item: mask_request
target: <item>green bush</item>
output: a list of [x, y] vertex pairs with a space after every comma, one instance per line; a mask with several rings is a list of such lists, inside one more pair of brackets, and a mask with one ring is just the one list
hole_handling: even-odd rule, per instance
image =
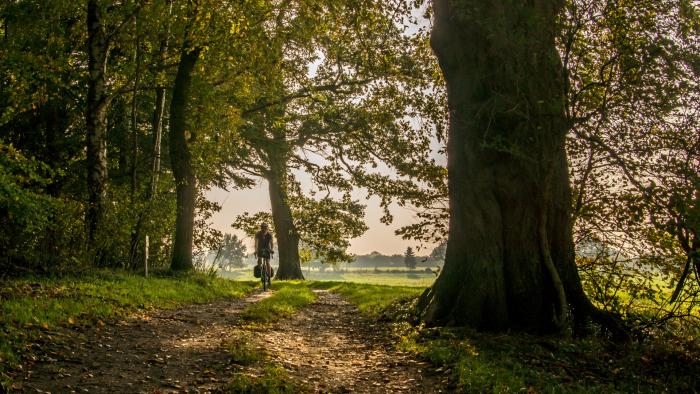
[[57, 272], [71, 265], [73, 270], [81, 262], [82, 224], [82, 207], [80, 203], [51, 196], [46, 191], [58, 173], [39, 161], [25, 156], [11, 145], [5, 145], [0, 140], [0, 250], [4, 250], [0, 257], [0, 275], [19, 274], [30, 272]]

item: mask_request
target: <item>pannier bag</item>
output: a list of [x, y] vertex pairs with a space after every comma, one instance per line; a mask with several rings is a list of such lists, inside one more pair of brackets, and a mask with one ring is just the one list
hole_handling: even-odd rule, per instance
[[261, 265], [255, 265], [254, 268], [254, 276], [255, 278], [259, 278], [261, 277], [261, 273], [262, 269]]

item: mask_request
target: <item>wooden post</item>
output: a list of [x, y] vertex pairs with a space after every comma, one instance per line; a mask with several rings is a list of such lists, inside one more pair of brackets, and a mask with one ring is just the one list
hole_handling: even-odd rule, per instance
[[145, 277], [148, 277], [148, 271], [149, 243], [149, 236], [145, 234], [144, 245], [144, 263]]

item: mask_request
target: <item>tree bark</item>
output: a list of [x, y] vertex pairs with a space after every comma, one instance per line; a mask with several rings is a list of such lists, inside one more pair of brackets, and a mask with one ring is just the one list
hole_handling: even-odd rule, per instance
[[107, 181], [107, 155], [106, 132], [106, 118], [109, 100], [106, 90], [106, 68], [109, 51], [109, 44], [103, 25], [100, 11], [96, 0], [89, 0], [87, 10], [88, 54], [88, 92], [86, 100], [87, 158], [87, 176], [88, 204], [86, 214], [86, 228], [88, 245], [92, 244], [100, 227], [104, 215]]
[[[166, 98], [166, 85], [163, 80], [165, 72], [159, 71], [155, 75], [156, 96], [152, 127], [153, 138], [152, 161], [152, 170], [149, 189], [147, 193], [147, 199], [150, 200], [156, 193], [159, 180], [161, 161], [161, 141]], [[160, 46], [158, 54], [158, 61], [157, 65], [159, 69], [163, 68], [165, 64], [169, 46], [170, 26], [170, 20], [172, 12], [172, 0], [167, 0], [168, 12], [166, 18], [165, 28], [160, 39]]]
[[594, 309], [583, 292], [575, 264], [571, 229], [570, 192], [565, 145], [566, 124], [560, 60], [555, 47], [556, 17], [562, 4], [559, 0], [524, 2], [473, 0], [434, 0], [434, 24], [431, 41], [447, 84], [450, 125], [448, 141], [448, 182], [451, 215], [445, 265], [434, 285], [420, 299], [423, 320], [432, 325], [468, 325], [485, 330], [517, 330], [535, 332], [549, 332], [561, 329], [570, 307], [572, 316], [577, 320], [592, 315]]
[[271, 161], [275, 160], [275, 163], [271, 163], [271, 167], [267, 177], [268, 182], [272, 213], [274, 224], [279, 256], [279, 266], [275, 276], [276, 279], [285, 280], [303, 280], [304, 278], [301, 268], [299, 253], [299, 236], [293, 220], [292, 212], [288, 202], [286, 179], [286, 167], [284, 157], [276, 156], [278, 157], [271, 156]]
[[192, 257], [196, 194], [196, 179], [192, 166], [191, 154], [188, 145], [192, 132], [187, 130], [186, 113], [193, 71], [202, 48], [189, 49], [186, 39], [182, 51], [174, 84], [170, 108], [169, 150], [171, 158], [171, 164], [176, 183], [176, 210], [176, 225], [171, 266], [171, 270], [178, 271], [193, 269]]
[[[130, 119], [132, 136], [132, 158], [130, 180], [130, 196], [132, 204], [135, 202], [137, 187], [138, 144], [138, 96], [141, 71], [140, 27], [140, 20], [138, 11], [135, 16], [135, 40], [134, 44], [135, 48], [134, 55], [135, 68], [131, 107], [131, 115]], [[143, 222], [143, 212], [137, 213], [137, 220], [131, 233], [129, 268], [132, 269], [138, 265], [137, 258]]]
[[134, 200], [137, 187], [138, 144], [138, 97], [141, 72], [140, 29], [140, 22], [139, 13], [137, 13], [134, 20], [135, 26], [134, 58], [135, 66], [130, 119], [132, 143], [131, 145], [132, 151], [130, 174], [130, 189], [132, 202]]

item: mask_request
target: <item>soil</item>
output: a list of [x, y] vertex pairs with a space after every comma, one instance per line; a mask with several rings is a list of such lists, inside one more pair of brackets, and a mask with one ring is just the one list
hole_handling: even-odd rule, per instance
[[355, 307], [344, 300], [337, 294], [326, 291], [316, 291], [319, 299], [305, 310], [259, 334], [264, 344], [276, 362], [282, 365], [315, 392], [350, 393], [381, 393], [385, 392], [414, 393], [432, 393], [445, 392], [445, 383], [427, 363], [415, 360], [408, 354], [396, 350], [388, 331], [387, 325], [361, 316]]
[[240, 312], [250, 305], [272, 294], [259, 292], [248, 297], [143, 314], [116, 323], [65, 333], [55, 333], [45, 344], [36, 360], [25, 365], [21, 392], [160, 393], [188, 392], [193, 393], [220, 392], [237, 368], [223, 346], [231, 336], [239, 334], [242, 329], [250, 331], [251, 338], [265, 348], [271, 359], [288, 370], [290, 375], [314, 392], [335, 393], [373, 393], [396, 392], [433, 393], [445, 391], [446, 380], [423, 363], [395, 349], [386, 325], [360, 315], [355, 307], [343, 300], [338, 294], [317, 290], [318, 300], [291, 318], [279, 321], [267, 328], [250, 330], [239, 319]]

